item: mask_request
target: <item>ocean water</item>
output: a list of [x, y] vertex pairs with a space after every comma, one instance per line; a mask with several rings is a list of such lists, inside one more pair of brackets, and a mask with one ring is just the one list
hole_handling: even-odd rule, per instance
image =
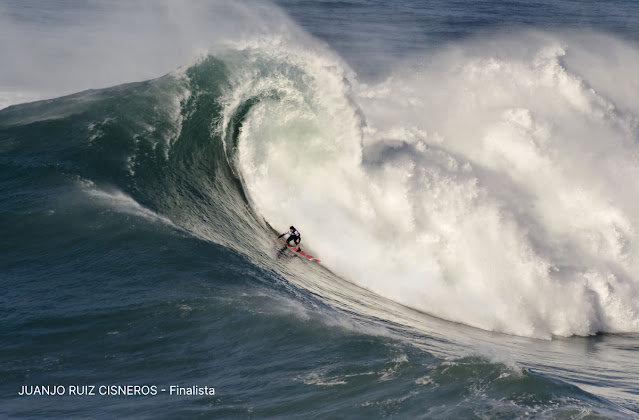
[[[554, 418], [639, 418], [639, 4], [631, 1], [311, 1], [243, 2], [4, 1], [0, 7], [0, 418]], [[272, 239], [293, 224], [301, 231], [303, 249], [321, 260], [320, 264], [283, 251]]]

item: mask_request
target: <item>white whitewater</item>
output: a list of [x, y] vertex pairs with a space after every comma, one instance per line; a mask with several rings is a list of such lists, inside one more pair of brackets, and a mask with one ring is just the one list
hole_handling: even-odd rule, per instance
[[[276, 42], [245, 47], [246, 58], [227, 103], [229, 116], [235, 104], [252, 97], [262, 97], [246, 119], [239, 143], [238, 163], [249, 194], [257, 211], [273, 226], [297, 225], [308, 247], [334, 272], [383, 296], [438, 317], [489, 330], [541, 338], [609, 332], [639, 332], [639, 285], [637, 256], [639, 217], [639, 161], [638, 134], [639, 100], [637, 96], [639, 51], [618, 40], [592, 34], [586, 42], [577, 41], [582, 34], [528, 34], [513, 36], [510, 40], [484, 39], [449, 48], [419, 65], [411, 63], [379, 86], [361, 85], [339, 59], [320, 49], [285, 47]], [[247, 61], [253, 61], [253, 73], [247, 70]]]

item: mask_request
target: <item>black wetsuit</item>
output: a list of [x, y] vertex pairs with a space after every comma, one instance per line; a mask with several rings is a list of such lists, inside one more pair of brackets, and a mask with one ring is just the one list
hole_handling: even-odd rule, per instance
[[297, 229], [293, 229], [293, 231], [288, 230], [279, 236], [278, 238], [282, 238], [284, 235], [289, 234], [289, 236], [287, 240], [286, 241], [287, 245], [289, 245], [292, 240], [296, 246], [297, 244], [299, 253], [301, 250], [301, 246], [300, 248], [299, 244], [301, 241], [301, 236], [299, 232]]

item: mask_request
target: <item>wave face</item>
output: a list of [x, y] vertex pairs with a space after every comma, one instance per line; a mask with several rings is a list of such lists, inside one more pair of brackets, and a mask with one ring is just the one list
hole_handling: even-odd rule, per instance
[[[338, 275], [391, 300], [446, 320], [497, 332], [541, 338], [639, 330], [639, 282], [636, 276], [637, 208], [637, 123], [639, 100], [614, 80], [625, 80], [630, 87], [639, 82], [624, 66], [597, 57], [570, 36], [528, 33], [507, 41], [487, 40], [442, 52], [417, 71], [400, 73], [376, 85], [361, 84], [341, 60], [322, 47], [307, 49], [280, 38], [242, 44], [200, 59], [197, 64], [154, 81], [83, 93], [59, 100], [9, 108], [1, 115], [9, 133], [24, 127], [46, 127], [48, 137], [56, 132], [56, 121], [72, 118], [79, 132], [71, 143], [59, 132], [59, 142], [45, 145], [63, 158], [69, 149], [84, 156], [74, 176], [121, 190], [184, 229], [259, 259], [270, 252], [268, 225], [280, 230], [293, 223], [301, 230], [307, 247]], [[639, 63], [639, 51], [617, 40], [596, 36], [587, 43]]]

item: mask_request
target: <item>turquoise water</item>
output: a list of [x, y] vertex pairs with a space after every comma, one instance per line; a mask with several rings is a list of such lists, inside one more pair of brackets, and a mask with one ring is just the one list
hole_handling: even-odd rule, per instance
[[[194, 418], [636, 418], [639, 412], [638, 313], [636, 183], [639, 103], [634, 92], [639, 85], [638, 8], [633, 2], [429, 2], [384, 2], [172, 3], [61, 3], [8, 1], [1, 5], [5, 69], [0, 74], [0, 125], [0, 309], [0, 415], [10, 418]], [[321, 265], [284, 252], [271, 239], [293, 223], [302, 233], [304, 250], [321, 259]], [[171, 387], [214, 387], [214, 395], [172, 395]], [[111, 386], [143, 386], [147, 395], [108, 395]], [[71, 395], [73, 387], [90, 390], [96, 395]], [[54, 387], [65, 395], [36, 395]]]

